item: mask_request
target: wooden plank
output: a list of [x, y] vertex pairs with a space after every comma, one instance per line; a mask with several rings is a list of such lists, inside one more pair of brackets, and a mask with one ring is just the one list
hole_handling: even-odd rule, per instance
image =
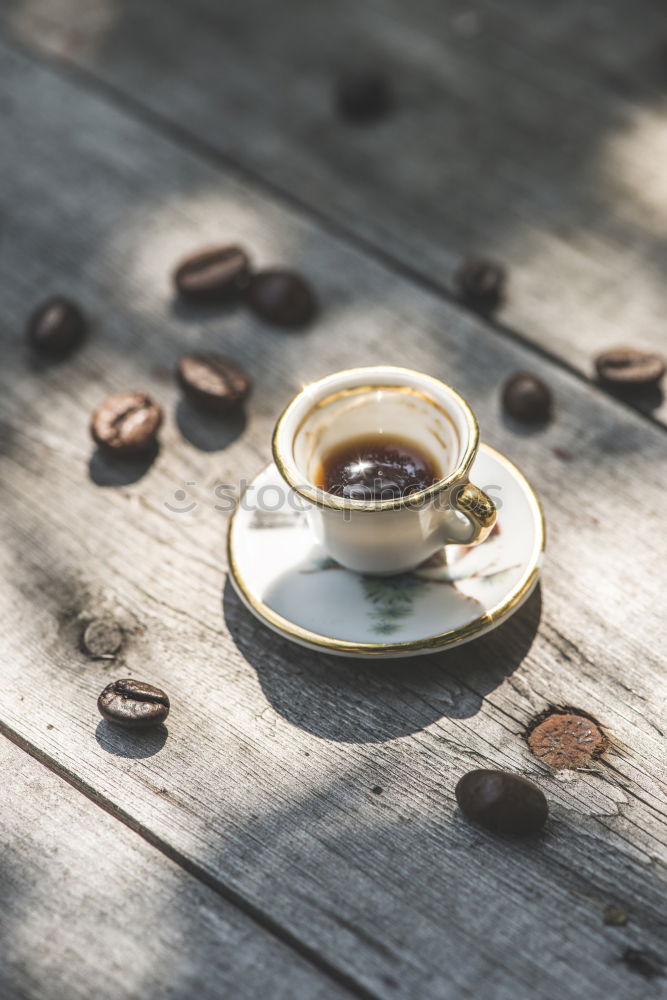
[[[236, 893], [376, 997], [536, 998], [623, 995], [631, 1000], [660, 994], [665, 864], [664, 676], [662, 657], [667, 627], [657, 599], [666, 572], [661, 529], [665, 487], [665, 433], [575, 379], [496, 336], [484, 324], [400, 278], [252, 186], [214, 168], [76, 86], [0, 46], [6, 158], [0, 197], [5, 226], [0, 324], [3, 339], [2, 594], [3, 687], [0, 726], [35, 748], [70, 779], [222, 891]], [[268, 457], [270, 431], [278, 410], [302, 382], [344, 365], [380, 359], [427, 369], [453, 382], [473, 402], [486, 439], [519, 461], [544, 498], [551, 538], [543, 591], [503, 629], [448, 655], [370, 667], [294, 648], [258, 626], [223, 584], [225, 518], [215, 509], [214, 486], [252, 475]], [[286, 335], [257, 323], [246, 311], [199, 315], [172, 306], [166, 275], [176, 256], [223, 233], [247, 242], [259, 263], [290, 263], [312, 279], [323, 302], [322, 318], [307, 333]], [[553, 816], [543, 840], [522, 844], [501, 842], [464, 822], [454, 808], [453, 786], [464, 771], [489, 763], [534, 775], [551, 799]], [[88, 414], [105, 392], [145, 385], [168, 411], [160, 455], [139, 479], [89, 461]], [[167, 372], [183, 350], [201, 345], [222, 347], [248, 366], [257, 382], [245, 429], [185, 422]], [[553, 774], [530, 754], [522, 738], [527, 721], [551, 703], [573, 704], [597, 716], [614, 743], [606, 761], [582, 773]], [[96, 323], [89, 344], [70, 362], [34, 371], [18, 345], [26, 311], [35, 299], [56, 288], [77, 295]], [[163, 686], [173, 698], [168, 737], [136, 741], [112, 732], [97, 719], [95, 697], [109, 678], [130, 673]], [[498, 383], [510, 372], [529, 363], [553, 384], [558, 417], [544, 431], [522, 435], [498, 418]], [[114, 616], [127, 632], [116, 662], [88, 660], [78, 646], [87, 620]], [[189, 516], [169, 513], [176, 489], [185, 489], [199, 504]], [[602, 911], [611, 902], [627, 910], [627, 927], [604, 926]], [[622, 958], [628, 948], [646, 952], [653, 979]]]
[[[452, 274], [464, 255], [483, 252], [509, 264], [512, 289], [501, 322], [589, 377], [595, 352], [621, 342], [665, 351], [665, 189], [664, 70], [656, 40], [664, 35], [664, 13], [652, 0], [591, 6], [568, 0], [550, 4], [548, 12], [524, 0], [483, 0], [473, 7], [423, 0], [361, 4], [346, 0], [328, 8], [301, 0], [272, 5], [256, 0], [232, 6], [204, 0], [171, 3], [168, 18], [158, 0], [135, 4], [96, 0], [81, 10], [80, 0], [33, 0], [28, 4], [5, 4], [5, 31], [39, 51], [85, 68], [133, 101], [204, 141], [208, 146], [313, 209], [332, 226], [353, 234], [440, 288], [452, 291]], [[332, 110], [332, 82], [343, 64], [384, 66], [397, 89], [397, 113], [374, 127], [354, 127], [338, 121]], [[665, 421], [667, 407], [660, 393], [649, 392], [635, 402]]]
[[169, 860], [6, 739], [0, 737], [0, 773], [4, 788], [0, 822], [0, 956], [0, 994], [7, 1000], [66, 997], [75, 1000], [173, 997], [178, 998], [231, 996], [254, 999], [258, 996], [340, 998], [352, 995], [334, 983], [224, 900]]

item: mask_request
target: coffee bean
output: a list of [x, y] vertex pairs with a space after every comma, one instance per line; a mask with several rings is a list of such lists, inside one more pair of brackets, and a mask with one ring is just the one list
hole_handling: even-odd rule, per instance
[[482, 312], [491, 312], [500, 305], [504, 297], [506, 282], [506, 271], [502, 264], [492, 260], [479, 258], [481, 259], [471, 259], [463, 263], [456, 273], [455, 278], [461, 297], [468, 305]]
[[478, 769], [467, 773], [458, 782], [455, 793], [460, 809], [467, 818], [477, 822], [493, 832], [508, 834], [534, 834], [542, 828], [548, 816], [547, 800], [541, 790], [529, 780], [518, 775], [497, 770]]
[[147, 728], [164, 722], [169, 714], [170, 704], [169, 699], [165, 692], [152, 685], [129, 678], [117, 680], [111, 683], [103, 690], [98, 699], [98, 709], [105, 719], [122, 727], [136, 729]]
[[525, 423], [542, 423], [547, 420], [551, 413], [553, 402], [551, 390], [541, 379], [534, 375], [524, 372], [519, 372], [508, 379], [502, 390], [502, 401], [505, 412], [515, 419]]
[[339, 79], [336, 91], [336, 106], [341, 117], [354, 122], [365, 122], [381, 118], [390, 111], [394, 102], [391, 88], [387, 79], [379, 73], [372, 71], [358, 71], [347, 73]]
[[112, 395], [103, 401], [93, 413], [90, 428], [92, 436], [98, 445], [112, 453], [119, 454], [135, 454], [144, 453], [154, 446], [157, 433], [163, 418], [162, 407], [143, 391], [130, 391]]
[[122, 644], [123, 635], [121, 630], [115, 622], [102, 619], [98, 619], [90, 622], [83, 633], [82, 640], [85, 651], [92, 657], [98, 659], [112, 659]]
[[618, 347], [600, 353], [595, 359], [595, 365], [598, 376], [601, 381], [621, 387], [638, 387], [656, 384], [665, 374], [666, 366], [665, 358], [658, 354], [643, 351], [630, 347]]
[[279, 326], [292, 327], [303, 326], [313, 319], [317, 309], [316, 299], [309, 285], [297, 274], [289, 271], [273, 270], [259, 271], [252, 277], [248, 291], [248, 301], [250, 306], [262, 319]]
[[213, 353], [199, 353], [184, 356], [178, 364], [176, 372], [177, 379], [186, 396], [196, 405], [211, 411], [220, 412], [227, 412], [240, 406], [248, 395], [251, 388], [251, 380], [245, 371], [233, 361]]
[[53, 356], [61, 356], [67, 354], [79, 344], [85, 333], [86, 325], [84, 317], [78, 306], [67, 298], [57, 296], [49, 299], [39, 305], [30, 316], [27, 328], [27, 336], [29, 344], [35, 351]]
[[552, 712], [530, 730], [526, 739], [531, 751], [545, 763], [556, 769], [572, 769], [586, 766], [600, 755], [607, 745], [606, 738], [597, 724], [587, 717], [573, 712]]
[[247, 285], [250, 277], [250, 265], [248, 256], [242, 248], [234, 245], [218, 245], [205, 248], [182, 259], [175, 269], [173, 275], [173, 283], [178, 293], [183, 297], [193, 301], [206, 302], [215, 302], [228, 301], [238, 297]]

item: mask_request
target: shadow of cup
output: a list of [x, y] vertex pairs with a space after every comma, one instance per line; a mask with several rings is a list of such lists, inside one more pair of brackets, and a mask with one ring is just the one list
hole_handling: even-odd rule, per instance
[[382, 742], [420, 731], [441, 718], [470, 718], [478, 712], [485, 697], [517, 669], [529, 651], [537, 631], [541, 614], [540, 585], [513, 617], [493, 631], [465, 645], [427, 655], [399, 659], [363, 660], [317, 653], [292, 643], [262, 626], [241, 603], [228, 579], [223, 592], [223, 612], [230, 634], [239, 650], [255, 671], [264, 694], [276, 712], [292, 724], [316, 736], [333, 741], [359, 744]]

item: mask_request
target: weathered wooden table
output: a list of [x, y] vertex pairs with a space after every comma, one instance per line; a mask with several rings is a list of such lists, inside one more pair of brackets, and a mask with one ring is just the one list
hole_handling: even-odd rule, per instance
[[[667, 26], [658, 4], [480, 1], [473, 7], [440, 1], [317, 4], [304, 0], [219, 5], [211, 0], [4, 0], [0, 32], [2, 491], [0, 994], [4, 998], [372, 997], [377, 998], [638, 998], [666, 996], [665, 587], [666, 406], [657, 392], [633, 407], [604, 393], [590, 378], [594, 351], [620, 342], [665, 348], [667, 73], [657, 41]], [[303, 382], [344, 366], [380, 360], [426, 369], [459, 387], [480, 416], [483, 438], [519, 463], [544, 499], [550, 539], [541, 590], [506, 626], [467, 647], [424, 659], [366, 664], [300, 650], [268, 632], [245, 611], [224, 579], [225, 516], [215, 509], [215, 485], [250, 477], [268, 460], [270, 431], [278, 411]], [[313, 280], [323, 305], [321, 318], [304, 334], [284, 334], [239, 311], [193, 311], [174, 304], [167, 275], [180, 254], [220, 238], [249, 245], [258, 264], [292, 265]], [[452, 792], [461, 773], [478, 766], [506, 767], [535, 778], [550, 799], [552, 815], [542, 837], [522, 843], [499, 840], [461, 819]], [[104, 394], [145, 386], [169, 413], [158, 458], [139, 478], [91, 456], [88, 415]], [[170, 369], [184, 349], [221, 348], [251, 369], [257, 384], [245, 424], [201, 422], [182, 409]], [[582, 770], [554, 771], [531, 754], [523, 735], [536, 715], [559, 704], [572, 706], [597, 718], [611, 742], [604, 757]], [[26, 312], [51, 291], [73, 295], [94, 319], [86, 348], [61, 365], [35, 365], [22, 344]], [[167, 736], [131, 740], [99, 721], [95, 697], [111, 678], [129, 674], [161, 684], [173, 698]], [[398, 91], [396, 113], [367, 128], [344, 124], [331, 110], [331, 84], [342, 64], [385, 66]], [[456, 302], [450, 277], [460, 258], [473, 251], [500, 257], [511, 269], [510, 298], [496, 320], [483, 320]], [[546, 429], [522, 435], [499, 416], [499, 384], [520, 367], [547, 378], [558, 398], [555, 418]], [[80, 647], [82, 629], [94, 619], [118, 621], [126, 639], [114, 660], [91, 660]], [[197, 506], [187, 515], [169, 512], [179, 489]], [[628, 914], [624, 926], [604, 923], [610, 904]]]

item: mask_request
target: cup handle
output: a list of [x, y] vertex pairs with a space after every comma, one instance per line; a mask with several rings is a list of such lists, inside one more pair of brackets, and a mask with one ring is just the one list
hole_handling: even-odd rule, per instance
[[496, 507], [491, 498], [480, 489], [468, 481], [456, 491], [452, 499], [454, 508], [465, 516], [471, 525], [472, 531], [471, 537], [464, 542], [469, 545], [480, 543], [487, 538], [496, 521]]

